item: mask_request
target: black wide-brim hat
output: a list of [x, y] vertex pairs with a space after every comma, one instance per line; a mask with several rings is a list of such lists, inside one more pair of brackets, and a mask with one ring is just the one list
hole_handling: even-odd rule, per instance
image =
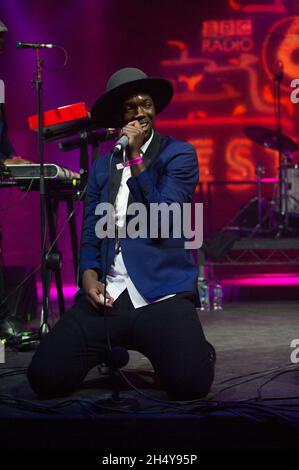
[[122, 105], [124, 100], [133, 95], [139, 93], [145, 93], [150, 95], [155, 105], [156, 114], [160, 113], [171, 101], [173, 94], [173, 86], [168, 80], [161, 78], [150, 78], [142, 71], [136, 68], [124, 68], [114, 73], [107, 82], [106, 91], [94, 104], [91, 111], [91, 118], [97, 124], [102, 127], [122, 127], [121, 117], [123, 113]]

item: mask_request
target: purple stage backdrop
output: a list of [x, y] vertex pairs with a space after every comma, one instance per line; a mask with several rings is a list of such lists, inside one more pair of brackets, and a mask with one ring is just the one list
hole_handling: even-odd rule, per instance
[[[271, 0], [259, 1], [215, 0], [211, 2], [155, 0], [148, 1], [94, 0], [0, 0], [0, 18], [8, 27], [4, 54], [0, 58], [0, 77], [5, 83], [10, 136], [18, 154], [33, 161], [38, 162], [36, 134], [28, 129], [27, 117], [36, 113], [37, 107], [36, 91], [31, 86], [35, 65], [35, 51], [28, 49], [20, 50], [15, 47], [16, 41], [55, 43], [62, 46], [68, 51], [68, 64], [62, 68], [64, 58], [61, 50], [47, 50], [42, 52], [45, 66], [57, 71], [44, 71], [44, 110], [83, 101], [89, 106], [103, 92], [107, 78], [117, 69], [128, 66], [139, 67], [152, 76], [162, 75], [173, 82], [176, 93], [174, 101], [158, 119], [158, 130], [189, 141], [195, 145], [201, 169], [202, 194], [206, 196], [209, 183], [221, 180], [254, 180], [256, 164], [264, 166], [268, 179], [277, 177], [277, 156], [249, 141], [243, 134], [243, 126], [256, 124], [275, 129], [272, 80], [277, 60], [283, 62], [285, 74], [282, 95], [283, 131], [297, 141], [298, 109], [290, 101], [290, 80], [299, 77], [298, 43], [288, 38], [298, 38], [299, 26], [295, 0]], [[38, 194], [33, 192], [25, 196], [17, 190], [1, 189], [1, 221], [3, 236], [2, 247], [6, 265], [38, 265], [40, 254], [40, 215]], [[238, 208], [247, 202], [255, 193], [255, 188], [249, 185], [230, 185], [224, 188], [211, 188], [211, 206], [204, 210], [212, 216], [214, 229], [226, 223]], [[79, 156], [77, 151], [62, 153], [55, 142], [45, 146], [45, 159], [78, 171]], [[73, 282], [69, 233], [67, 228], [59, 241], [59, 247], [63, 254], [63, 282]], [[66, 210], [62, 203], [57, 227], [62, 227], [66, 218]], [[78, 234], [80, 230], [82, 208], [78, 207]], [[101, 154], [110, 146], [106, 144], [101, 149]], [[272, 194], [274, 188], [270, 185], [268, 191]]]
[[[36, 91], [31, 86], [35, 65], [35, 52], [29, 49], [21, 50], [15, 48], [16, 41], [56, 43], [66, 48], [69, 56], [67, 66], [61, 69], [64, 58], [63, 53], [58, 50], [42, 51], [45, 67], [50, 68], [61, 68], [55, 72], [44, 71], [44, 111], [83, 100], [89, 107], [103, 91], [107, 79], [116, 69], [127, 66], [137, 66], [154, 75], [161, 73], [159, 64], [162, 57], [170, 27], [175, 31], [177, 23], [164, 22], [168, 16], [166, 6], [160, 5], [160, 14], [156, 14], [159, 2], [131, 2], [100, 0], [47, 0], [42, 2], [29, 0], [3, 0], [0, 6], [0, 19], [10, 28], [5, 38], [5, 53], [0, 57], [1, 76], [6, 86], [6, 105], [9, 122], [9, 133], [17, 154], [36, 162], [38, 161], [36, 135], [28, 129], [27, 117], [37, 113]], [[37, 193], [30, 193], [22, 200], [23, 194], [16, 190], [1, 189], [1, 222], [3, 234], [2, 244], [5, 263], [9, 265], [38, 265], [40, 256], [40, 221], [39, 198]], [[45, 148], [45, 161], [54, 162], [75, 170], [79, 170], [79, 156], [77, 151], [62, 154], [56, 143], [48, 143]], [[63, 254], [63, 281], [73, 281], [69, 232], [67, 228], [59, 241], [59, 247]], [[66, 210], [62, 203], [59, 215], [58, 226], [62, 226], [66, 218]], [[79, 208], [78, 231], [81, 223], [82, 209]], [[4, 210], [8, 205], [9, 211]], [[101, 153], [105, 150], [103, 145]]]

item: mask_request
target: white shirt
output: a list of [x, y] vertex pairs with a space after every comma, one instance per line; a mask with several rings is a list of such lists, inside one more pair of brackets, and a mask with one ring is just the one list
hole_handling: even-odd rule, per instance
[[[115, 301], [125, 289], [127, 289], [134, 308], [139, 308], [147, 305], [153, 303], [144, 298], [138, 291], [129, 276], [124, 262], [120, 248], [119, 252], [116, 255], [107, 276], [107, 291]], [[122, 177], [118, 193], [116, 199], [115, 209], [116, 223], [119, 227], [124, 226], [127, 209], [129, 194], [129, 188], [126, 181], [132, 176], [130, 167], [125, 167], [123, 170]], [[153, 131], [151, 136], [141, 148], [142, 153], [144, 154], [152, 140], [154, 134]], [[164, 300], [175, 295], [176, 294], [171, 294], [154, 301], [156, 302]]]

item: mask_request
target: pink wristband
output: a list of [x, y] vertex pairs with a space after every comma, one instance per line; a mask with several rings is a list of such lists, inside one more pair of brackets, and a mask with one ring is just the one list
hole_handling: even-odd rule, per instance
[[120, 163], [116, 165], [117, 169], [123, 169], [123, 168], [131, 166], [142, 163], [143, 161], [143, 157], [140, 155], [131, 160], [128, 160], [122, 163]]

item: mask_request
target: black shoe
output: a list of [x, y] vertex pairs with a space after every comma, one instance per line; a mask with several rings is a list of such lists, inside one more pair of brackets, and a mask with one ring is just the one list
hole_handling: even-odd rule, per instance
[[0, 338], [2, 339], [13, 338], [21, 338], [23, 334], [24, 328], [21, 321], [14, 316], [10, 315], [0, 319]]
[[216, 361], [216, 351], [214, 347], [213, 348], [212, 344], [207, 341], [208, 348], [209, 352], [209, 359], [212, 364], [215, 365]]

